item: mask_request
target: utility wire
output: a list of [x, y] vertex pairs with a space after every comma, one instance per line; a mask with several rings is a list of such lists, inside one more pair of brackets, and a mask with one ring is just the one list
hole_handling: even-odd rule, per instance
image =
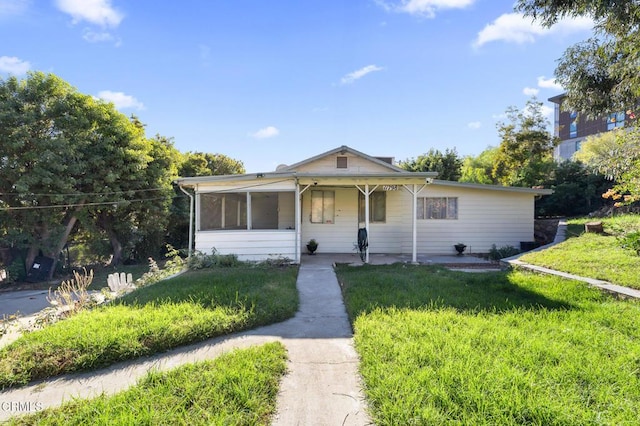
[[181, 196], [177, 196], [167, 197], [159, 197], [142, 199], [126, 200], [107, 202], [80, 203], [72, 204], [57, 205], [37, 206], [9, 207], [4, 207], [0, 208], [0, 211], [27, 210], [47, 209], [54, 208], [82, 207], [89, 206], [111, 205], [124, 204], [135, 202], [140, 202], [160, 200], [167, 199], [186, 198], [185, 196]]
[[[76, 196], [99, 195], [110, 195], [126, 193], [133, 192], [158, 191], [164, 190], [167, 188], [151, 188], [147, 189], [143, 189], [129, 190], [109, 192], [90, 193], [86, 193], [80, 192], [64, 194], [50, 193], [31, 193], [28, 195], [37, 196]], [[16, 192], [0, 192], [0, 196], [5, 195], [24, 195], [24, 193]]]

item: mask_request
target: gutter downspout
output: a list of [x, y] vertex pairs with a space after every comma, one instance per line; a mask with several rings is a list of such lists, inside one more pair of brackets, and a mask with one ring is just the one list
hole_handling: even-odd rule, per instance
[[190, 199], [190, 205], [189, 228], [189, 240], [188, 253], [188, 257], [191, 257], [192, 253], [193, 241], [193, 226], [194, 204], [194, 196], [185, 190], [182, 186], [178, 184], [181, 191], [187, 195]]

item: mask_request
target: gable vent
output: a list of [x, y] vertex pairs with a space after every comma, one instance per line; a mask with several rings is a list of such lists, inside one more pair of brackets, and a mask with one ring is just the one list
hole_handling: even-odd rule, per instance
[[348, 168], [348, 157], [344, 156], [337, 156], [336, 158], [337, 160], [336, 167], [340, 169], [344, 169]]

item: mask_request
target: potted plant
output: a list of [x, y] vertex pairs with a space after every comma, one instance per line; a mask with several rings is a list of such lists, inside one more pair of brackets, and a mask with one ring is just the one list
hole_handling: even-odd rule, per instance
[[459, 244], [455, 244], [454, 247], [458, 254], [458, 255], [462, 255], [467, 246], [466, 245], [462, 243], [457, 243]]
[[314, 254], [317, 249], [318, 245], [317, 241], [314, 239], [310, 239], [312, 240], [309, 240], [306, 246], [309, 254], [312, 255]]

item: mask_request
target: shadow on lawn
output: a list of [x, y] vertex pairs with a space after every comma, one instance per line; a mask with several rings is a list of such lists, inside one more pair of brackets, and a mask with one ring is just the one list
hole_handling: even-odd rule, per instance
[[367, 313], [377, 308], [391, 307], [416, 309], [452, 307], [461, 311], [477, 312], [481, 311], [504, 312], [516, 309], [571, 309], [576, 307], [564, 300], [557, 300], [523, 287], [514, 281], [511, 272], [497, 272], [475, 273], [455, 272], [439, 266], [417, 266], [401, 264], [386, 266], [369, 266], [358, 268], [340, 266], [336, 268], [349, 314], [352, 319], [363, 313]]

